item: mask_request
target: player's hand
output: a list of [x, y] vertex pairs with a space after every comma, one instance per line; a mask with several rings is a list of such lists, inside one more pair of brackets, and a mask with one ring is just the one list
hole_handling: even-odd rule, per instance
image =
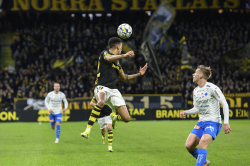
[[133, 57], [131, 56], [135, 55], [133, 51], [130, 51], [126, 53], [125, 56], [126, 57]]
[[53, 112], [50, 108], [49, 113], [52, 114], [53, 114]]
[[63, 113], [67, 112], [66, 111], [66, 108], [63, 108]]
[[146, 71], [148, 67], [148, 66], [147, 62], [146, 64], [142, 69], [141, 66], [139, 72], [141, 76], [144, 75], [144, 74]]
[[228, 124], [224, 124], [224, 130], [225, 134], [229, 134], [231, 131], [230, 125]]
[[184, 119], [186, 118], [185, 112], [183, 110], [180, 114], [181, 118]]

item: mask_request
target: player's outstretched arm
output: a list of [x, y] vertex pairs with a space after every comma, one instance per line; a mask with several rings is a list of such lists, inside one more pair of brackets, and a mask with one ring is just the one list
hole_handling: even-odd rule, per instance
[[130, 57], [134, 55], [134, 52], [132, 51], [127, 52], [126, 54], [116, 55], [106, 55], [104, 58], [106, 61], [111, 62], [121, 59], [121, 58]]
[[125, 81], [136, 78], [140, 76], [144, 75], [148, 67], [148, 66], [147, 62], [143, 68], [140, 67], [140, 69], [138, 73], [136, 74], [130, 75], [124, 74], [123, 70], [121, 73], [120, 71], [120, 77], [122, 81]]
[[199, 110], [196, 105], [196, 98], [194, 94], [194, 91], [193, 94], [193, 103], [194, 107], [191, 109], [186, 111], [182, 111], [180, 114], [180, 115], [182, 119], [186, 118], [186, 114], [187, 115], [195, 114], [199, 112]]
[[180, 115], [182, 119], [186, 118], [186, 115], [190, 115], [195, 114], [199, 112], [199, 111], [195, 106], [191, 109], [186, 111], [182, 111], [180, 114]]

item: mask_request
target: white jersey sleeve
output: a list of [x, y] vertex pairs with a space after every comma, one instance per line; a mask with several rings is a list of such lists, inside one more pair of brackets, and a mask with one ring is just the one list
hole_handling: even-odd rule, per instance
[[224, 124], [228, 124], [229, 122], [229, 107], [227, 102], [226, 101], [225, 97], [222, 92], [218, 87], [215, 87], [213, 90], [213, 95], [217, 100], [217, 102], [218, 100], [221, 105], [222, 103], [223, 108], [224, 120]]
[[64, 93], [63, 96], [64, 108], [67, 109], [68, 107], [68, 102]]
[[48, 93], [45, 99], [45, 104], [48, 110], [50, 110], [51, 109], [49, 103], [50, 102], [50, 98], [49, 93]]

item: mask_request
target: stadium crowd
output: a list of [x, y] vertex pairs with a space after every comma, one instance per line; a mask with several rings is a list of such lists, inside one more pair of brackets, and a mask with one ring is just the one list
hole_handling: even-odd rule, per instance
[[[69, 98], [93, 96], [93, 92], [99, 55], [103, 49], [107, 49], [107, 42], [110, 37], [117, 36], [116, 29], [120, 23], [127, 22], [133, 27], [133, 34], [128, 41], [132, 42], [136, 57], [120, 62], [126, 74], [132, 74], [137, 73], [140, 66], [144, 66], [146, 62], [140, 52], [140, 48], [143, 31], [146, 26], [149, 17], [145, 14], [135, 17], [121, 16], [118, 21], [116, 16], [101, 18], [95, 17], [92, 21], [87, 17], [76, 16], [56, 14], [44, 14], [21, 14], [13, 14], [7, 17], [11, 20], [11, 30], [15, 32], [11, 49], [15, 65], [9, 65], [8, 70], [0, 69], [0, 90], [1, 104], [2, 108], [8, 107], [12, 108], [14, 97], [23, 98], [27, 97], [39, 99], [44, 99], [47, 93], [53, 89], [53, 83], [57, 82], [61, 84], [61, 90]], [[185, 36], [187, 40], [189, 53], [194, 57], [194, 66], [196, 67], [201, 64], [207, 66], [211, 66], [213, 74], [209, 81], [219, 86], [223, 93], [234, 93], [249, 92], [250, 84], [245, 77], [240, 76], [239, 70], [233, 70], [228, 66], [219, 63], [221, 56], [232, 49], [242, 46], [249, 42], [250, 18], [250, 14], [245, 14], [230, 12], [225, 12], [221, 14], [213, 12], [210, 15], [205, 12], [194, 13], [182, 12], [178, 12], [175, 20], [168, 32], [169, 36], [178, 43], [182, 36]], [[152, 78], [152, 71], [149, 69], [144, 76], [127, 82], [118, 82], [118, 88], [122, 94], [143, 94], [147, 93], [152, 94], [182, 94], [185, 102], [192, 99], [192, 91], [196, 86], [192, 81], [192, 71], [182, 71], [179, 79], [177, 82], [177, 67], [181, 61], [181, 52], [176, 43], [175, 47], [171, 48], [168, 53], [154, 49], [155, 53], [163, 79], [163, 86], [159, 85], [158, 81], [153, 79], [153, 88], [150, 90], [145, 90], [143, 86], [143, 78]], [[69, 65], [63, 69], [63, 72], [53, 69], [53, 64], [58, 60], [66, 59], [74, 56], [74, 60]]]

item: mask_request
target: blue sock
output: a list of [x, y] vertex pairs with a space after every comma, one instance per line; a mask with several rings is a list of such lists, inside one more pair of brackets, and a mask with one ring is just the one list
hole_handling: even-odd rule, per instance
[[194, 156], [192, 157], [195, 157], [197, 159], [199, 152], [198, 148], [195, 148], [192, 152], [188, 152]]
[[207, 150], [206, 149], [199, 149], [199, 154], [197, 159], [196, 166], [204, 166], [202, 165], [206, 162]]
[[60, 134], [60, 125], [56, 125], [56, 129], [57, 127], [56, 132], [56, 138], [60, 139], [59, 138]]

